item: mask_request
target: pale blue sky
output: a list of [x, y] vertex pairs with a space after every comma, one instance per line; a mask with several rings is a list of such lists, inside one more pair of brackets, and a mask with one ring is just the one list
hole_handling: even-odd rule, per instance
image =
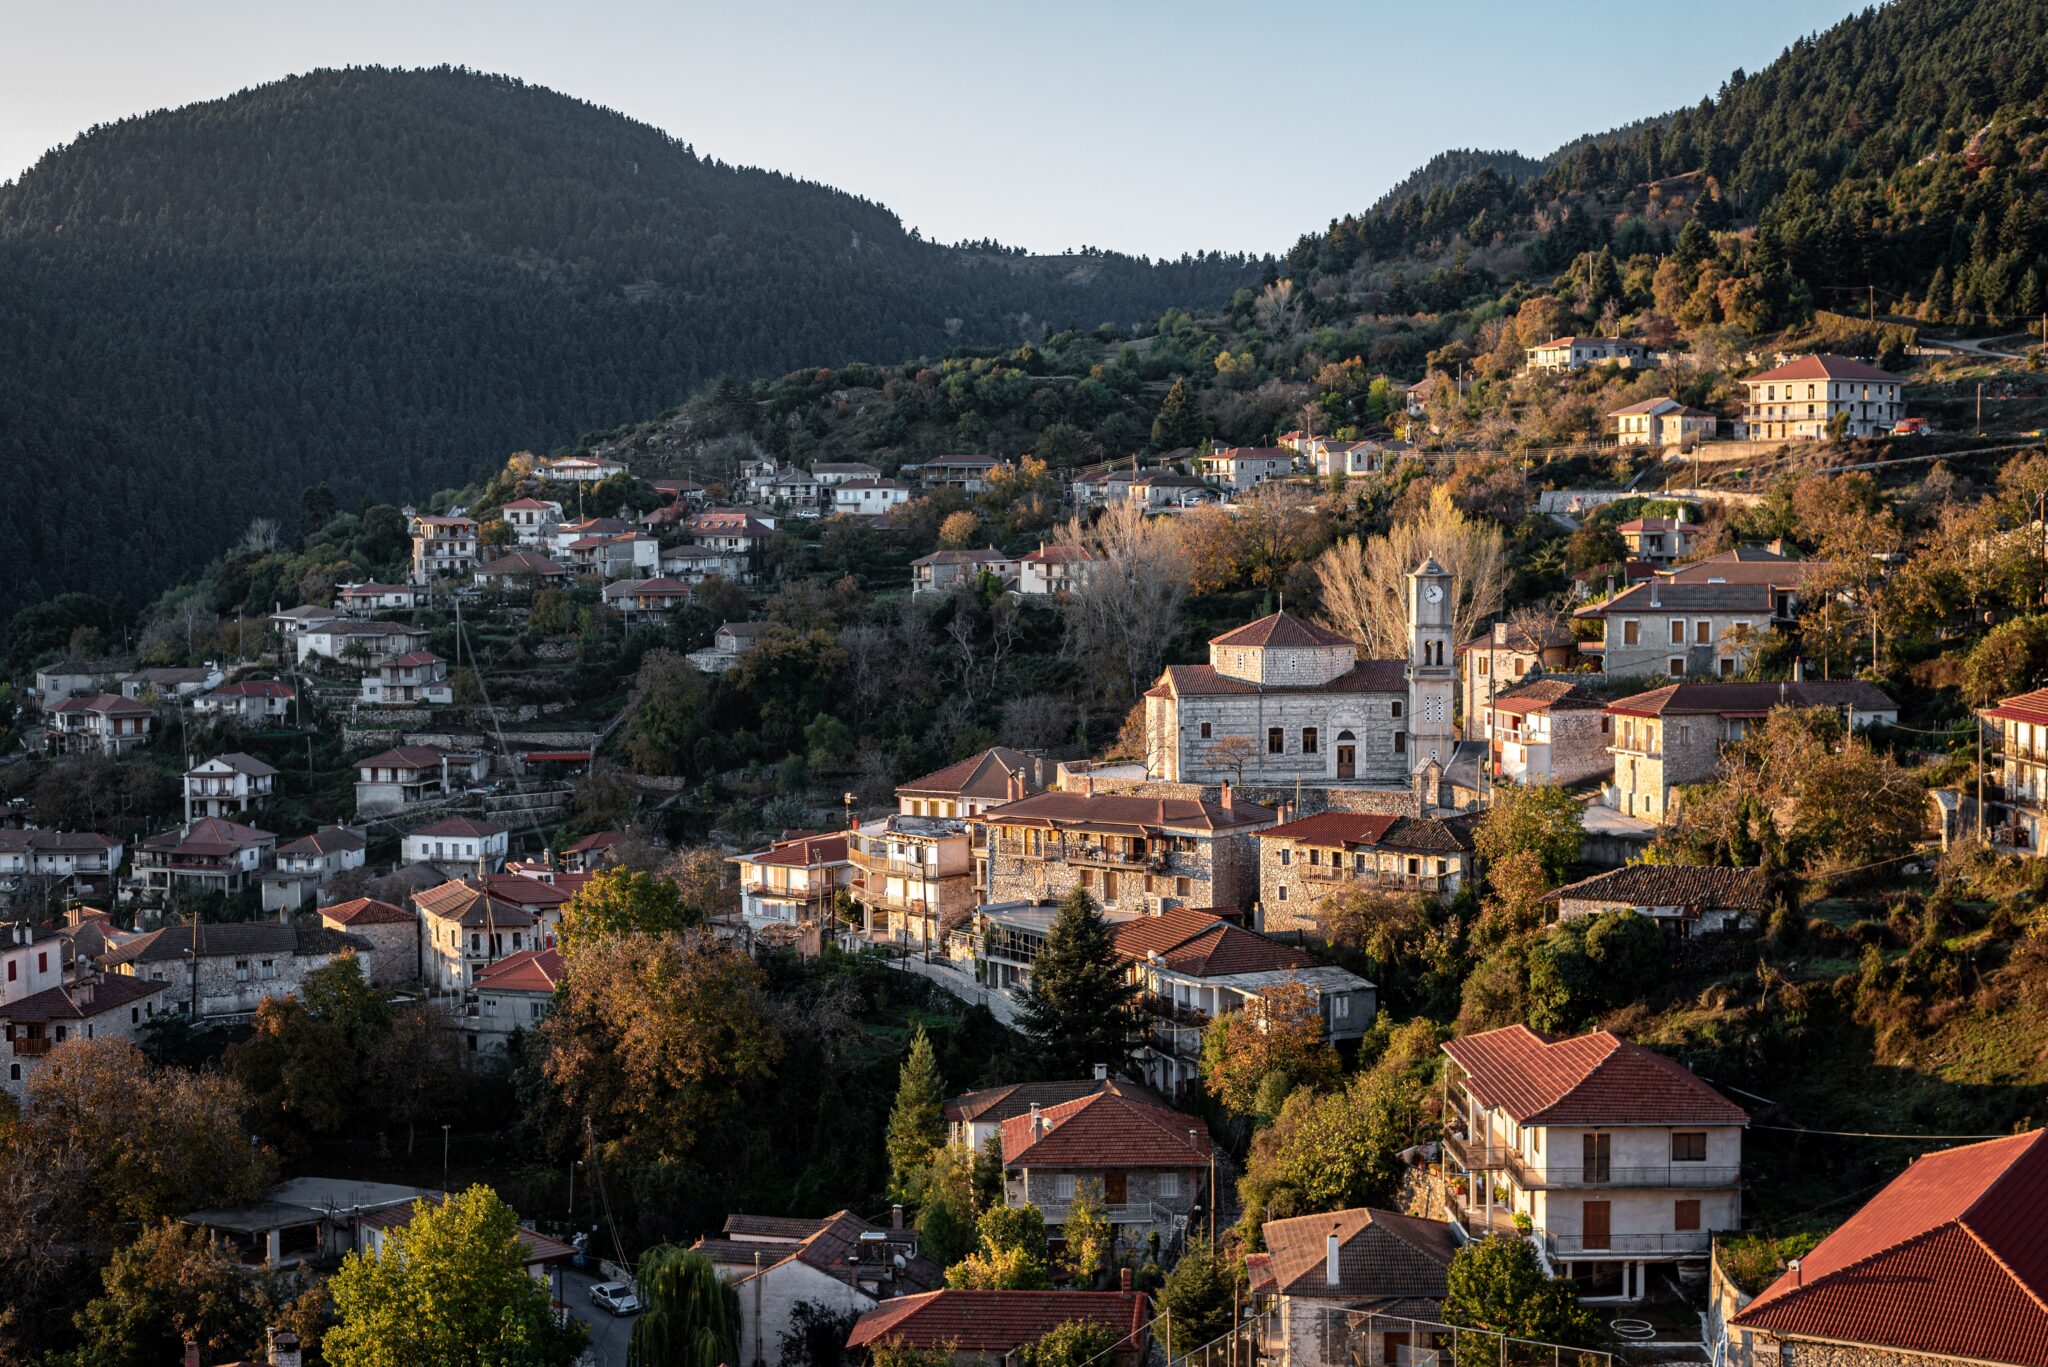
[[457, 64], [514, 75], [622, 110], [727, 161], [771, 167], [876, 199], [937, 240], [990, 236], [1042, 251], [1089, 244], [1158, 256], [1208, 248], [1277, 252], [1337, 215], [1363, 207], [1434, 152], [1455, 146], [1507, 147], [1540, 156], [1570, 138], [1699, 100], [1736, 67], [1758, 70], [1793, 40], [1862, 8], [1845, 0], [1754, 0], [1436, 4], [1275, 0], [1259, 3], [1041, 0], [1032, 4], [753, 0], [721, 5], [613, 0], [311, 4], [301, 0], [4, 1], [0, 19], [0, 180], [95, 122], [208, 98], [315, 66]]

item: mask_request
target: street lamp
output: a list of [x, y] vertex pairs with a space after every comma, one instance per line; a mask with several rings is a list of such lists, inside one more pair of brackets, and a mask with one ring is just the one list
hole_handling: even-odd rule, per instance
[[450, 1137], [452, 1126], [448, 1123], [444, 1123], [442, 1127], [444, 1135], [443, 1172], [443, 1197], [445, 1202], [448, 1197], [449, 1156]]

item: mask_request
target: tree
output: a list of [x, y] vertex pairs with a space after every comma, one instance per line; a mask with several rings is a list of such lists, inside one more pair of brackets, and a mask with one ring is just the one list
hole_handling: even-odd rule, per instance
[[1177, 377], [1161, 404], [1151, 429], [1151, 441], [1154, 449], [1163, 451], [1196, 446], [1203, 440], [1202, 421], [1184, 379]]
[[197, 1342], [204, 1356], [250, 1356], [261, 1346], [271, 1307], [261, 1284], [249, 1271], [232, 1261], [206, 1231], [167, 1219], [144, 1230], [134, 1242], [119, 1250], [101, 1274], [104, 1290], [75, 1317], [87, 1360], [102, 1367], [151, 1367], [177, 1360], [186, 1341]]
[[605, 937], [623, 934], [677, 935], [703, 924], [703, 917], [696, 907], [686, 906], [677, 883], [665, 877], [625, 868], [606, 868], [593, 873], [562, 908], [559, 938], [564, 955], [572, 955]]
[[976, 1250], [949, 1270], [947, 1282], [951, 1288], [989, 1290], [1041, 1290], [1051, 1288], [1046, 1259], [1045, 1221], [1036, 1206], [1011, 1207], [996, 1205], [983, 1212], [977, 1226]]
[[422, 1001], [394, 1012], [391, 1025], [370, 1056], [370, 1072], [380, 1081], [377, 1089], [386, 1117], [405, 1128], [407, 1158], [412, 1157], [419, 1125], [451, 1112], [459, 1105], [467, 1084], [459, 1038], [442, 1009]]
[[960, 549], [971, 545], [981, 531], [981, 518], [971, 510], [960, 510], [947, 515], [940, 525], [938, 537], [940, 545], [945, 548]]
[[1106, 1356], [1120, 1341], [1118, 1335], [1105, 1325], [1095, 1322], [1069, 1321], [1054, 1327], [1034, 1342], [1023, 1346], [1018, 1355], [1024, 1367], [1087, 1367]]
[[[1570, 1283], [1546, 1276], [1532, 1244], [1525, 1239], [1491, 1236], [1457, 1249], [1447, 1273], [1447, 1290], [1441, 1306], [1445, 1323], [1574, 1348], [1598, 1344], [1599, 1328], [1591, 1313], [1579, 1305]], [[1458, 1367], [1490, 1367], [1500, 1356], [1500, 1342], [1475, 1335], [1461, 1339]]]
[[1250, 737], [1241, 735], [1226, 735], [1210, 744], [1208, 757], [1210, 764], [1216, 767], [1228, 767], [1234, 772], [1238, 785], [1242, 787], [1244, 766], [1258, 757], [1258, 746]]
[[1583, 838], [1579, 802], [1563, 789], [1546, 784], [1502, 785], [1494, 789], [1494, 805], [1483, 814], [1474, 832], [1475, 854], [1490, 863], [1504, 862], [1524, 851], [1535, 854], [1545, 876], [1554, 884], [1562, 882], [1570, 866], [1578, 859]]
[[1598, 1015], [1637, 999], [1664, 979], [1671, 963], [1671, 951], [1664, 932], [1647, 917], [1626, 910], [1568, 918], [1533, 942], [1527, 954], [1529, 1024], [1541, 1031], [1573, 1032], [1590, 1023]]
[[838, 1367], [847, 1360], [847, 1341], [859, 1315], [855, 1308], [811, 1301], [799, 1301], [791, 1309], [789, 1315], [790, 1329], [781, 1336], [779, 1367]]
[[1238, 1190], [1248, 1223], [1365, 1205], [1386, 1206], [1396, 1202], [1405, 1167], [1397, 1153], [1412, 1143], [1421, 1118], [1419, 1092], [1407, 1079], [1377, 1070], [1356, 1077], [1342, 1090], [1320, 1094], [1301, 1089], [1288, 1098], [1275, 1122], [1256, 1137]]
[[1172, 1326], [1177, 1349], [1183, 1353], [1213, 1341], [1229, 1330], [1242, 1261], [1225, 1257], [1201, 1232], [1192, 1232], [1180, 1261], [1164, 1279], [1156, 1299]]
[[1079, 548], [1092, 557], [1087, 573], [1069, 590], [1064, 607], [1067, 653], [1086, 667], [1099, 691], [1118, 701], [1138, 696], [1156, 677], [1167, 645], [1178, 631], [1180, 611], [1188, 589], [1187, 560], [1182, 540], [1172, 518], [1149, 518], [1137, 504], [1125, 503], [1111, 507], [1089, 529], [1071, 521], [1060, 535], [1061, 544]]
[[975, 1208], [974, 1160], [956, 1148], [941, 1148], [926, 1171], [917, 1220], [920, 1250], [942, 1268], [949, 1268], [974, 1250], [977, 1239]]
[[674, 650], [652, 650], [642, 658], [628, 712], [624, 741], [627, 757], [637, 772], [664, 775], [683, 773], [698, 736], [702, 734], [702, 714], [706, 689], [705, 676]]
[[945, 1346], [919, 1347], [899, 1337], [881, 1340], [870, 1345], [868, 1351], [868, 1367], [953, 1367], [954, 1359], [952, 1354]]
[[1298, 1086], [1323, 1088], [1340, 1076], [1341, 1064], [1333, 1047], [1327, 1042], [1317, 993], [1305, 985], [1289, 981], [1262, 988], [1258, 1000], [1212, 1021], [1202, 1036], [1201, 1078], [1208, 1093], [1238, 1115], [1255, 1115], [1259, 1097], [1269, 1090], [1289, 1090]]
[[[739, 1360], [740, 1311], [738, 1291], [719, 1272], [705, 1254], [673, 1245], [660, 1245], [643, 1252], [636, 1269], [635, 1287], [644, 1309], [634, 1322], [628, 1349], [628, 1367], [724, 1367]], [[789, 1346], [784, 1343], [782, 1361], [790, 1361]]]
[[557, 1006], [541, 1024], [541, 1072], [552, 1086], [551, 1102], [572, 1126], [587, 1116], [600, 1142], [617, 1153], [653, 1160], [686, 1157], [704, 1129], [736, 1109], [743, 1084], [768, 1075], [784, 1048], [764, 1001], [762, 972], [750, 957], [699, 930], [681, 936], [632, 933], [602, 936], [567, 958]]
[[898, 1200], [914, 1200], [935, 1152], [944, 1144], [943, 1086], [930, 1040], [921, 1023], [915, 1030], [908, 1055], [900, 1069], [897, 1094], [889, 1120], [887, 1140], [891, 1172], [891, 1196]]
[[1110, 1267], [1115, 1247], [1115, 1231], [1108, 1218], [1101, 1185], [1098, 1181], [1086, 1180], [1079, 1183], [1061, 1226], [1066, 1264], [1085, 1290]]
[[1457, 642], [1471, 638], [1482, 622], [1498, 613], [1503, 603], [1508, 569], [1501, 529], [1470, 518], [1456, 506], [1448, 489], [1439, 485], [1422, 514], [1367, 542], [1351, 537], [1332, 545], [1314, 563], [1325, 625], [1359, 643], [1366, 658], [1406, 658], [1408, 654], [1408, 574], [1431, 556], [1454, 577], [1453, 632]]
[[1078, 1076], [1097, 1063], [1118, 1067], [1127, 1058], [1138, 1024], [1133, 1005], [1137, 991], [1115, 949], [1107, 922], [1089, 891], [1077, 886], [1064, 897], [1033, 966], [1031, 981], [1020, 1012], [1024, 1032], [1034, 1040], [1051, 1076]]
[[411, 1367], [428, 1362], [463, 1367], [567, 1367], [580, 1353], [587, 1334], [579, 1321], [554, 1315], [548, 1290], [525, 1272], [516, 1216], [491, 1189], [478, 1184], [440, 1204], [417, 1202], [410, 1223], [387, 1234], [382, 1251], [349, 1253], [329, 1284], [340, 1323], [324, 1337], [320, 1350], [331, 1367]]

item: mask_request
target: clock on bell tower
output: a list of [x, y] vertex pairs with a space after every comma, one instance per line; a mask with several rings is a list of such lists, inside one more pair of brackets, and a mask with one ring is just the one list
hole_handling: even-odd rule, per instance
[[1452, 615], [1454, 579], [1432, 556], [1410, 572], [1408, 590], [1409, 645], [1406, 672], [1408, 691], [1407, 711], [1408, 753], [1412, 764], [1418, 768], [1433, 759], [1448, 767], [1454, 743], [1453, 707], [1456, 685]]

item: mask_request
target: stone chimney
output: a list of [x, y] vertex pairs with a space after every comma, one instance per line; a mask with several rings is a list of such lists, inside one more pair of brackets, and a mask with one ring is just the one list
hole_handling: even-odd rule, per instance
[[301, 1340], [297, 1334], [289, 1330], [281, 1330], [273, 1327], [268, 1330], [268, 1346], [267, 1361], [270, 1367], [301, 1367], [302, 1361]]
[[1504, 646], [1508, 643], [1508, 625], [1506, 621], [1495, 622], [1492, 631], [1492, 637], [1494, 644]]
[[1661, 582], [1661, 577], [1653, 572], [1650, 577], [1649, 581], [1651, 589], [1650, 602], [1651, 608], [1655, 609], [1661, 606], [1660, 598]]
[[1225, 813], [1234, 812], [1234, 795], [1230, 780], [1226, 779], [1221, 782], [1219, 793], [1219, 805]]
[[1127, 1295], [1133, 1291], [1133, 1272], [1130, 1266], [1124, 1265], [1119, 1270], [1119, 1288], [1121, 1292]]
[[900, 1202], [891, 1204], [891, 1230], [901, 1231], [903, 1227], [904, 1209]]
[[184, 1367], [200, 1367], [201, 1360], [199, 1347], [196, 1342], [188, 1338], [185, 1343], [183, 1361]]
[[1080, 794], [1085, 798], [1092, 798], [1094, 794], [1094, 787], [1092, 774], [1082, 774], [1080, 782]]
[[1326, 1240], [1326, 1264], [1325, 1273], [1326, 1285], [1333, 1288], [1341, 1285], [1340, 1255], [1341, 1245], [1339, 1236], [1333, 1227]]

